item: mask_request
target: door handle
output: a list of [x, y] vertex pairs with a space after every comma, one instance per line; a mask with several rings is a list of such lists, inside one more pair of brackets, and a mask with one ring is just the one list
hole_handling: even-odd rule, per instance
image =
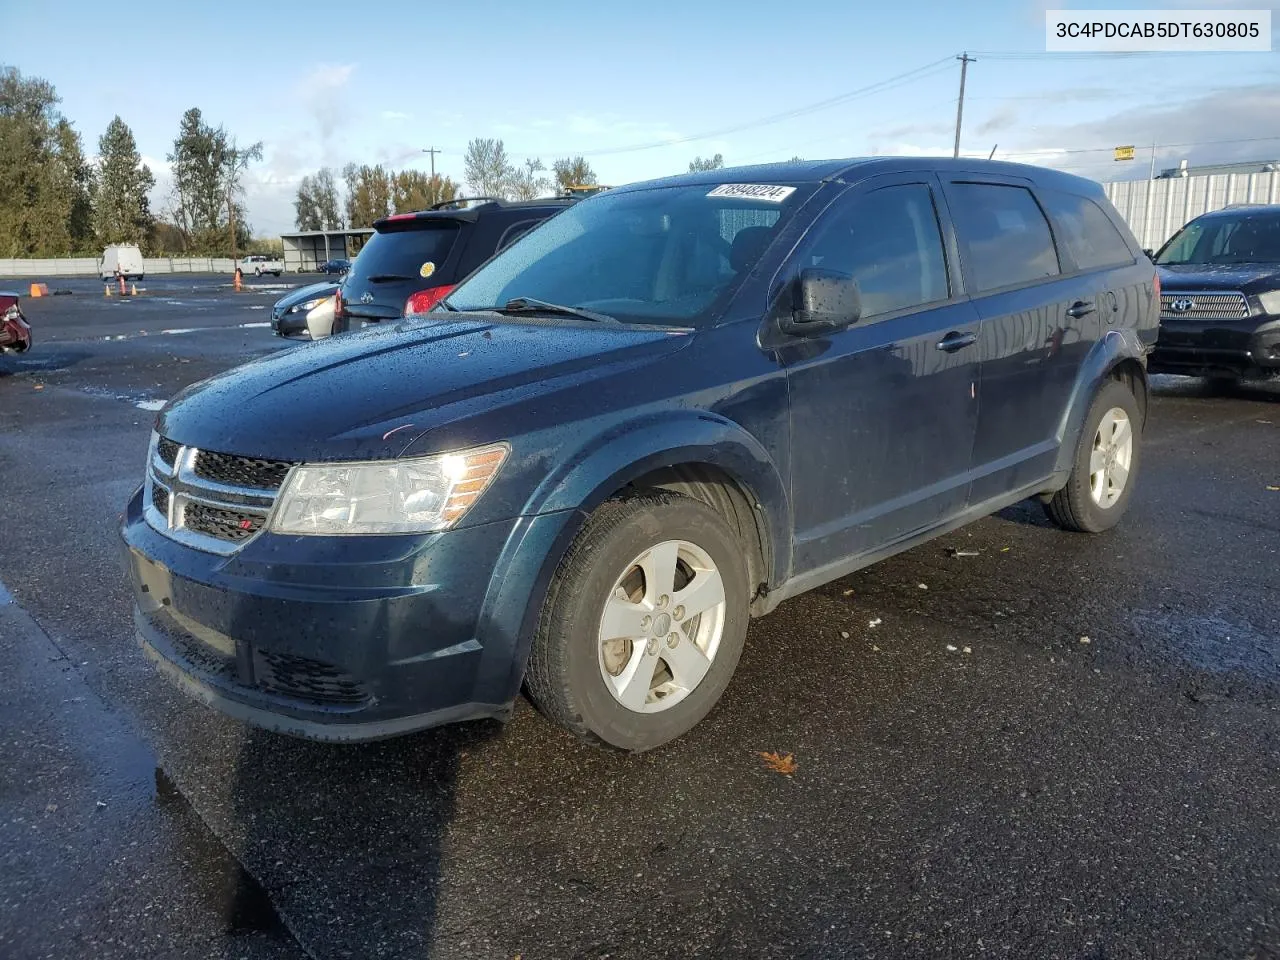
[[953, 352], [976, 343], [978, 339], [977, 333], [971, 332], [960, 333], [952, 331], [936, 344], [937, 349], [947, 352]]
[[1093, 302], [1080, 301], [1076, 301], [1066, 311], [1067, 316], [1073, 319], [1079, 319], [1095, 311], [1095, 306]]

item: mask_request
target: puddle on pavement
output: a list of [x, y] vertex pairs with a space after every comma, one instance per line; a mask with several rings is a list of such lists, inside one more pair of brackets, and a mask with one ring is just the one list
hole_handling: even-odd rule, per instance
[[1134, 628], [1140, 635], [1169, 647], [1174, 655], [1195, 668], [1215, 673], [1242, 673], [1261, 680], [1280, 681], [1280, 628], [1260, 630], [1251, 625], [1214, 615], [1186, 615], [1164, 610], [1137, 612], [1134, 617]]

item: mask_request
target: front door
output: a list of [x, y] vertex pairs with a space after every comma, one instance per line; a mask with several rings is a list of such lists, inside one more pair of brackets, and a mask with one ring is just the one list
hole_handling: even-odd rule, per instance
[[978, 316], [951, 278], [939, 215], [938, 184], [930, 173], [876, 179], [852, 188], [829, 208], [804, 240], [788, 267], [790, 276], [812, 265], [848, 273], [858, 281], [862, 302], [861, 319], [843, 331], [789, 344], [779, 354], [788, 371], [791, 414], [792, 490], [795, 529], [793, 574], [800, 575], [864, 554], [940, 523], [964, 510], [977, 420]]

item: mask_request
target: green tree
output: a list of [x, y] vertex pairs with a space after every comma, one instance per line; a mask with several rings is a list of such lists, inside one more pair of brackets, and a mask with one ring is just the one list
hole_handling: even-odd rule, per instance
[[509, 181], [509, 194], [516, 200], [531, 200], [541, 196], [550, 189], [551, 182], [548, 178], [538, 175], [546, 170], [540, 158], [530, 158], [525, 161], [523, 169], [514, 172]]
[[300, 231], [312, 231], [322, 229], [322, 223], [318, 208], [315, 183], [310, 175], [304, 175], [300, 182], [293, 202], [295, 211], [295, 228]]
[[344, 225], [340, 202], [333, 170], [324, 166], [313, 177], [313, 194], [319, 225], [318, 229], [341, 229]]
[[173, 168], [174, 188], [170, 211], [175, 224], [182, 231], [191, 251], [204, 253], [235, 252], [249, 242], [251, 234], [241, 199], [243, 193], [242, 180], [250, 163], [261, 159], [263, 151], [261, 142], [242, 148], [223, 126], [213, 127], [205, 121], [199, 108], [191, 108], [183, 115], [173, 150], [167, 157]]
[[465, 179], [472, 189], [480, 196], [504, 197], [509, 196], [512, 182], [517, 173], [509, 160], [502, 140], [477, 138], [469, 141], [464, 158]]
[[99, 245], [118, 243], [144, 243], [150, 236], [154, 221], [149, 207], [148, 193], [154, 187], [155, 179], [148, 167], [142, 163], [132, 130], [116, 115], [99, 140], [99, 159], [96, 190], [93, 205], [93, 224]]
[[427, 209], [437, 203], [454, 199], [458, 193], [458, 185], [448, 177], [435, 176], [414, 170], [405, 170], [391, 176], [391, 206], [395, 213], [412, 212]]
[[689, 164], [689, 173], [717, 170], [724, 167], [724, 160], [722, 154], [716, 152], [715, 156], [705, 159], [696, 156]]
[[0, 67], [0, 256], [60, 256], [88, 249], [91, 242], [89, 208], [93, 188], [92, 170], [86, 162], [78, 133], [56, 108], [59, 101], [53, 86], [41, 78], [25, 77], [13, 67]]
[[358, 166], [353, 163], [344, 167], [343, 174], [347, 190], [346, 207], [348, 227], [370, 227], [374, 221], [389, 214], [391, 207], [391, 176], [380, 164], [375, 166], [364, 165]]
[[569, 158], [563, 158], [555, 161], [552, 169], [557, 183], [558, 191], [563, 194], [570, 186], [582, 186], [593, 185], [598, 183], [596, 174], [584, 157], [578, 156]]

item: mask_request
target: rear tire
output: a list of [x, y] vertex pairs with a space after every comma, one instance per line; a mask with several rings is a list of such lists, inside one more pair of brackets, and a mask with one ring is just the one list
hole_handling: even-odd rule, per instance
[[1141, 442], [1142, 416], [1137, 400], [1127, 384], [1111, 379], [1099, 390], [1092, 403], [1079, 437], [1071, 471], [1066, 484], [1045, 506], [1046, 514], [1062, 529], [1077, 532], [1099, 533], [1114, 526], [1126, 511], [1141, 461]]
[[591, 515], [560, 564], [543, 605], [526, 677], [526, 692], [546, 716], [587, 741], [635, 752], [650, 750], [685, 734], [712, 710], [731, 678], [743, 648], [749, 620], [745, 548], [721, 515], [703, 502], [664, 491], [608, 501]]

